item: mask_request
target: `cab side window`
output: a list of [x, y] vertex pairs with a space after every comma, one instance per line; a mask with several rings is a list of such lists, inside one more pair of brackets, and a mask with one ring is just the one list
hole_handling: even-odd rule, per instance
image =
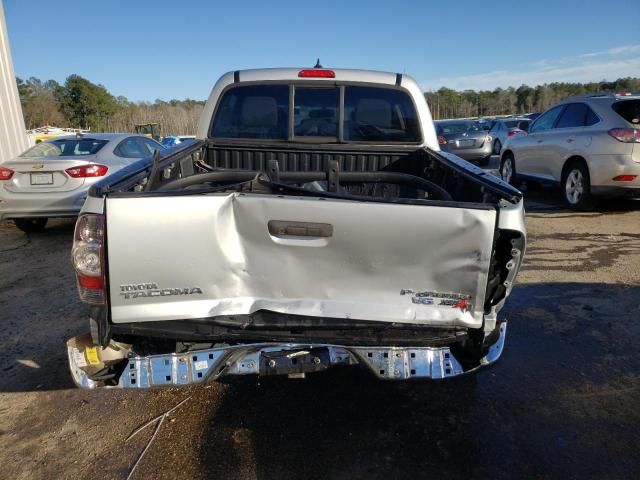
[[564, 108], [564, 105], [560, 105], [555, 107], [554, 107], [543, 114], [531, 125], [530, 130], [531, 133], [543, 131], [552, 128], [556, 120]]

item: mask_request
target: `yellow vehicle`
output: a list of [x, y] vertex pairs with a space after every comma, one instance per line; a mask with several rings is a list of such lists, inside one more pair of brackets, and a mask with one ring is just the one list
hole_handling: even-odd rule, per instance
[[135, 133], [146, 136], [154, 139], [159, 141], [161, 137], [161, 131], [162, 131], [160, 123], [147, 123], [143, 124], [135, 124]]

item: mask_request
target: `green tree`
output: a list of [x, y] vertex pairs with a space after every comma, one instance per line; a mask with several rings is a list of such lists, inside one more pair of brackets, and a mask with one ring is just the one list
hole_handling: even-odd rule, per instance
[[56, 96], [62, 110], [73, 126], [90, 128], [97, 131], [104, 130], [108, 124], [108, 120], [119, 108], [118, 101], [108, 92], [104, 86], [95, 84], [78, 75], [71, 75], [67, 79], [63, 87], [57, 92]]
[[28, 84], [20, 78], [16, 76], [16, 80], [18, 92], [20, 100], [20, 101], [24, 106], [24, 104], [28, 99], [30, 95], [30, 90]]

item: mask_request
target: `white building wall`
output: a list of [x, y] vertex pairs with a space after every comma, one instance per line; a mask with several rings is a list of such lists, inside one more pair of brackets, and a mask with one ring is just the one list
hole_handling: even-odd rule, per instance
[[27, 148], [28, 142], [21, 105], [19, 99], [11, 55], [2, 0], [0, 0], [0, 163], [16, 156]]

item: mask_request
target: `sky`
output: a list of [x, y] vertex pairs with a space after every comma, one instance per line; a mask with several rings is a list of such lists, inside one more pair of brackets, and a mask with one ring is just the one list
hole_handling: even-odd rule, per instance
[[489, 1], [447, 0], [291, 1], [117, 0], [3, 0], [16, 76], [52, 79], [62, 83], [69, 74], [78, 74], [107, 88], [112, 94], [136, 101], [147, 101], [191, 98], [205, 100], [218, 77], [227, 71], [248, 68], [313, 66], [318, 56], [325, 67], [361, 68], [405, 73], [414, 77], [425, 90], [435, 90], [443, 86], [455, 89], [479, 89], [560, 82], [613, 80], [628, 76], [640, 77], [640, 0], [569, 0]]

